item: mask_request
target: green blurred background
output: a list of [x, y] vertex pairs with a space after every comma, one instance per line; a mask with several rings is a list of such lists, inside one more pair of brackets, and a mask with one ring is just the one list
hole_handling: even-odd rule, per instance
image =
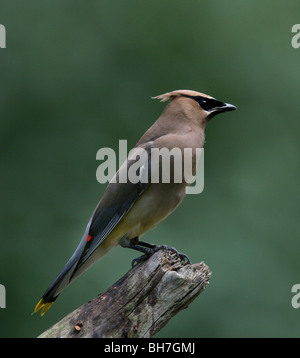
[[197, 90], [238, 106], [238, 111], [217, 116], [207, 127], [205, 154], [205, 189], [201, 195], [189, 195], [173, 215], [144, 237], [146, 241], [173, 246], [189, 255], [193, 262], [205, 261], [212, 271], [211, 284], [188, 308], [177, 315], [158, 333], [156, 337], [300, 337], [300, 311], [291, 306], [291, 286], [300, 282], [299, 201], [299, 106], [300, 50], [291, 46], [292, 26], [300, 22], [300, 1], [239, 1], [166, 0], [46, 1], [40, 2], [29, 0], [1, 2], [0, 23], [6, 27], [7, 48], [0, 51], [1, 215], [0, 281], [7, 289], [7, 309], [0, 309], [0, 337], [35, 337], [74, 309], [105, 290], [127, 271], [136, 253], [122, 248], [114, 249], [67, 289], [43, 318], [31, 314], [36, 303], [76, 248], [88, 221], [105, 188], [96, 181], [96, 151], [105, 146], [118, 150], [118, 139], [127, 139], [131, 147], [160, 114], [165, 105], [149, 98], [167, 91], [184, 88]]

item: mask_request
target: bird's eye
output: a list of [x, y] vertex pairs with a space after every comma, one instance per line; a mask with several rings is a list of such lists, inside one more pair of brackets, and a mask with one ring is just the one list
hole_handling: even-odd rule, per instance
[[209, 112], [215, 108], [217, 104], [219, 104], [223, 105], [222, 103], [212, 98], [205, 98], [201, 96], [191, 96], [183, 94], [183, 95], [181, 96], [190, 98], [196, 101], [202, 109], [208, 112]]
[[207, 100], [205, 99], [204, 99], [199, 103], [202, 109], [206, 111], [208, 111], [210, 108], [210, 106]]

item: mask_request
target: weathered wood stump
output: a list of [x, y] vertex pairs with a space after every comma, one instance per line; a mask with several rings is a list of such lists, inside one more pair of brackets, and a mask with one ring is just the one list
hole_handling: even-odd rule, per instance
[[205, 288], [208, 284], [211, 273], [208, 266], [203, 262], [192, 264], [183, 263], [173, 251], [165, 250], [160, 250], [147, 260], [136, 265], [126, 274], [106, 291], [69, 314], [38, 337], [41, 338], [108, 338], [133, 337], [138, 338], [151, 337], [157, 332], [175, 315], [190, 304]]

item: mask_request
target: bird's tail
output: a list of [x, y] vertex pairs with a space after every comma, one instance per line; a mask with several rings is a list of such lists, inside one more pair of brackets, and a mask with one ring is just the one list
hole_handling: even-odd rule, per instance
[[41, 315], [42, 317], [49, 308], [50, 308], [57, 298], [60, 293], [71, 283], [72, 279], [72, 275], [76, 265], [71, 258], [64, 268], [58, 276], [46, 291], [40, 300], [37, 304], [34, 310], [34, 313], [41, 309]]
[[36, 306], [33, 313], [36, 313], [40, 308], [42, 317], [49, 308], [50, 308], [57, 298], [60, 293], [85, 271], [96, 261], [101, 257], [105, 255], [110, 248], [99, 248], [86, 260], [80, 262], [80, 258], [83, 252], [86, 239], [84, 238], [81, 242], [76, 250], [61, 272], [46, 291]]
[[50, 302], [46, 302], [46, 300], [42, 298], [41, 298], [37, 305], [36, 306], [34, 310], [34, 314], [35, 313], [40, 309], [42, 309], [41, 314], [42, 317], [45, 313], [51, 306], [54, 302], [55, 301]]
[[89, 230], [91, 219], [90, 220], [83, 236], [77, 248], [72, 256], [64, 267], [61, 272], [46, 291], [36, 306], [33, 313], [36, 313], [40, 308], [42, 317], [45, 313], [52, 305], [57, 298], [60, 293], [73, 281], [78, 277], [86, 270], [96, 261], [101, 257], [105, 255], [110, 248], [110, 247], [103, 248], [101, 247], [97, 247], [97, 250], [91, 251], [91, 255], [86, 255], [86, 250], [89, 245]]
[[[33, 313], [34, 313], [41, 309], [41, 315], [42, 317], [45, 313], [52, 305], [57, 298], [60, 293], [75, 279], [75, 272], [77, 268], [77, 264], [80, 257], [84, 249], [85, 244], [88, 233], [89, 227], [89, 223], [83, 236], [76, 250], [64, 267], [61, 272], [46, 291], [36, 306]], [[76, 277], [78, 277], [80, 273], [76, 271]]]

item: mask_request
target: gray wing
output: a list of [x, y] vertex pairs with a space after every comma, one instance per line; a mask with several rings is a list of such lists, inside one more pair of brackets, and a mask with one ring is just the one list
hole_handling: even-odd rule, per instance
[[[92, 254], [113, 230], [130, 209], [138, 198], [147, 188], [149, 184], [151, 175], [151, 142], [144, 148], [146, 156], [142, 160], [139, 156], [137, 159], [127, 159], [127, 173], [132, 172], [136, 169], [136, 177], [140, 178], [135, 184], [129, 181], [125, 183], [119, 183], [120, 170], [125, 170], [121, 167], [116, 176], [116, 182], [110, 182], [101, 200], [93, 213], [91, 220], [87, 238], [84, 239], [86, 242], [81, 255], [78, 260], [74, 273]], [[141, 173], [147, 165], [147, 169], [145, 172], [148, 177], [141, 180]], [[145, 163], [141, 166], [141, 162]]]

